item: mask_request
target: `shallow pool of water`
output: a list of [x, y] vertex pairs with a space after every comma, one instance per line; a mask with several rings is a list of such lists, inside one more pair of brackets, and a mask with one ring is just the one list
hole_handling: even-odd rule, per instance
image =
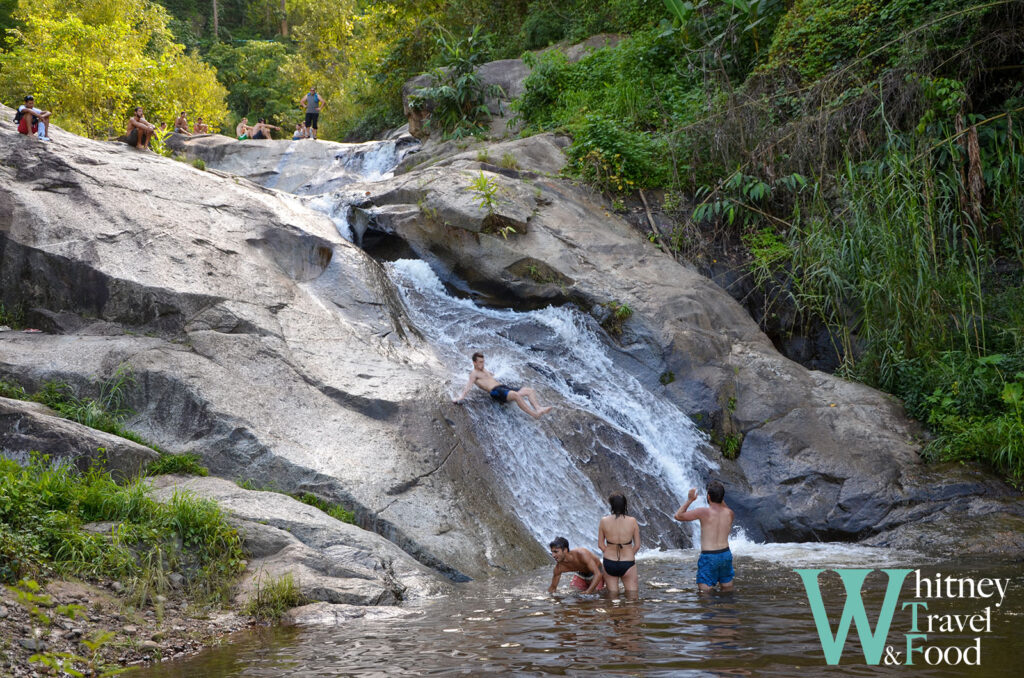
[[[641, 590], [636, 599], [571, 594], [565, 577], [559, 595], [546, 595], [551, 570], [461, 585], [454, 595], [419, 606], [400, 618], [354, 621], [336, 628], [277, 628], [246, 632], [229, 638], [226, 644], [189, 659], [141, 669], [130, 674], [139, 678], [314, 676], [545, 675], [724, 676], [865, 675], [942, 676], [962, 675], [1019, 676], [1024, 654], [1024, 639], [1018, 633], [1024, 613], [1024, 585], [1019, 564], [934, 562], [912, 556], [897, 557], [885, 551], [832, 545], [776, 545], [769, 547], [739, 547], [736, 557], [736, 591], [731, 594], [698, 595], [694, 582], [696, 554], [691, 551], [658, 554], [639, 561]], [[1011, 580], [1002, 607], [994, 607], [998, 599], [929, 599], [929, 613], [971, 615], [991, 606], [991, 632], [932, 633], [922, 646], [965, 647], [981, 638], [981, 667], [923, 665], [919, 654], [914, 666], [868, 666], [861, 652], [856, 630], [851, 628], [840, 666], [827, 667], [803, 585], [793, 568], [917, 568], [932, 581], [937, 573], [962, 579], [998, 578]], [[820, 577], [822, 592], [834, 629], [845, 598], [839, 577], [834, 573]], [[863, 588], [868, 617], [875, 624], [888, 579], [878, 571], [869, 575]], [[910, 611], [897, 608], [886, 643], [905, 656], [906, 634], [910, 629]], [[901, 590], [900, 602], [915, 601], [915, 575], [911, 573]]]

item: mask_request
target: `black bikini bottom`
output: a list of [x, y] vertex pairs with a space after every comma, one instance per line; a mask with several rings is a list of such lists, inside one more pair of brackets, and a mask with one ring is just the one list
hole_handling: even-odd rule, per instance
[[603, 565], [606, 573], [611, 576], [616, 577], [622, 577], [631, 568], [635, 565], [635, 561], [617, 561], [604, 558], [603, 561]]

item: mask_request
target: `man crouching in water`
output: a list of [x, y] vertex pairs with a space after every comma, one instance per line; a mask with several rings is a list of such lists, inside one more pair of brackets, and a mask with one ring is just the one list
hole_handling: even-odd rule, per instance
[[603, 566], [594, 553], [584, 548], [569, 549], [569, 543], [565, 537], [556, 537], [549, 545], [551, 554], [556, 563], [551, 584], [548, 589], [548, 593], [554, 593], [557, 589], [561, 575], [568, 572], [575, 573], [570, 584], [575, 588], [585, 593], [593, 593], [605, 589]]
[[725, 488], [720, 481], [711, 481], [707, 487], [708, 507], [689, 510], [689, 506], [697, 499], [697, 492], [696, 488], [689, 490], [687, 502], [675, 513], [675, 519], [681, 521], [699, 520], [701, 528], [701, 554], [698, 561], [697, 580], [699, 591], [703, 593], [711, 591], [714, 586], [720, 583], [722, 591], [733, 591], [734, 571], [728, 541], [735, 513], [724, 503]]
[[537, 419], [550, 411], [551, 407], [540, 407], [537, 395], [534, 389], [526, 387], [520, 388], [514, 388], [500, 383], [491, 372], [485, 369], [483, 353], [477, 352], [472, 355], [473, 369], [461, 394], [452, 401], [456, 404], [463, 400], [474, 384], [483, 390], [488, 392], [491, 397], [500, 403], [511, 401], [515, 402], [524, 412]]

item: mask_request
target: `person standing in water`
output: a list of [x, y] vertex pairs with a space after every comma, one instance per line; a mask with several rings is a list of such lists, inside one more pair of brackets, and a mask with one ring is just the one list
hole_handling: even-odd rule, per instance
[[548, 589], [548, 593], [554, 593], [557, 589], [562, 573], [574, 573], [570, 584], [576, 589], [585, 593], [593, 593], [604, 589], [605, 584], [602, 566], [597, 558], [590, 550], [583, 548], [578, 548], [570, 550], [568, 540], [563, 537], [556, 537], [549, 545], [551, 555], [556, 563], [551, 583]]
[[462, 393], [452, 401], [457, 404], [463, 400], [474, 385], [487, 392], [492, 398], [500, 403], [514, 402], [525, 412], [537, 420], [553, 408], [549, 407], [541, 407], [535, 390], [529, 387], [515, 388], [502, 384], [484, 366], [485, 359], [482, 353], [477, 352], [472, 355], [473, 368]]
[[687, 502], [681, 506], [674, 516], [676, 520], [685, 522], [699, 520], [701, 528], [701, 554], [698, 560], [697, 579], [699, 591], [703, 593], [711, 591], [715, 585], [721, 584], [721, 591], [733, 591], [734, 570], [728, 540], [735, 514], [724, 502], [725, 487], [722, 483], [716, 480], [710, 482], [707, 487], [708, 506], [690, 510], [690, 505], [697, 499], [697, 490], [694, 488], [689, 491]]
[[604, 517], [599, 521], [598, 545], [604, 556], [603, 565], [608, 591], [618, 594], [620, 578], [627, 594], [638, 592], [638, 575], [634, 557], [640, 548], [640, 535], [638, 523], [635, 518], [626, 515], [627, 501], [622, 493], [613, 493], [608, 500], [612, 514]]

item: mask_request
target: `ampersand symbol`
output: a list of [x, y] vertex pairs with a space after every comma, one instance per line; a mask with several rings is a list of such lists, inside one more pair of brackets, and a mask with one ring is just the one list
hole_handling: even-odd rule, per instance
[[900, 665], [900, 655], [903, 653], [896, 651], [894, 651], [894, 647], [890, 645], [886, 647], [886, 655], [884, 659], [884, 665]]

